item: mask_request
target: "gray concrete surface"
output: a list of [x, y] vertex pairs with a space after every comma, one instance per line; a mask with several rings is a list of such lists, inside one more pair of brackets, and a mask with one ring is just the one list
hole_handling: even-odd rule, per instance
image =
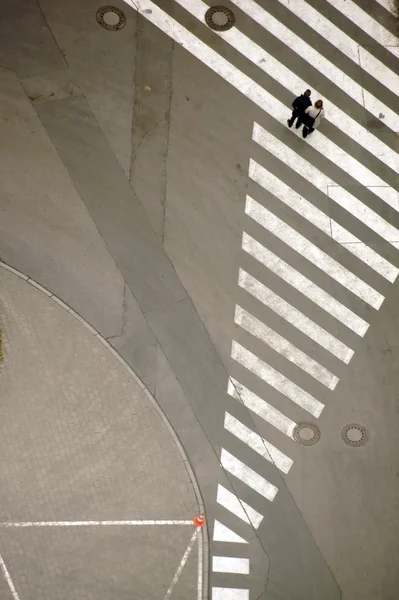
[[[212, 554], [249, 556], [252, 572], [245, 584], [236, 575], [212, 574], [211, 585], [250, 588], [250, 598], [295, 599], [396, 600], [398, 585], [398, 466], [396, 377], [397, 285], [392, 286], [334, 242], [248, 179], [248, 160], [254, 158], [399, 267], [396, 250], [251, 141], [252, 125], [256, 121], [398, 228], [399, 215], [376, 199], [374, 194], [273, 120], [171, 40], [125, 6], [127, 26], [119, 32], [103, 32], [94, 20], [98, 5], [91, 1], [84, 5], [39, 2], [52, 35], [29, 31], [31, 48], [43, 39], [42, 51], [25, 58], [19, 41], [27, 36], [25, 20], [3, 41], [0, 98], [1, 105], [0, 136], [8, 142], [1, 148], [0, 165], [4, 190], [0, 206], [0, 257], [49, 288], [89, 321], [117, 348], [154, 394], [186, 449], [205, 500], [209, 534], [216, 517], [251, 543], [236, 550], [221, 542], [210, 543]], [[314, 447], [302, 448], [225, 395], [229, 374], [297, 421], [306, 419], [303, 411], [229, 358], [233, 338], [327, 404], [321, 419], [322, 440]], [[382, 308], [376, 313], [243, 214], [246, 192], [387, 297]], [[322, 310], [309, 304], [300, 294], [239, 250], [243, 229], [371, 323], [366, 339], [360, 340]], [[239, 265], [355, 349], [355, 357], [347, 368], [236, 286]], [[236, 9], [241, 30], [395, 150], [399, 150], [397, 138], [318, 71]], [[333, 394], [233, 324], [234, 304], [238, 303], [340, 376], [340, 384]], [[394, 94], [365, 73], [275, 1], [266, 8], [357, 81], [394, 108]], [[292, 95], [174, 4], [159, 2], [177, 20], [289, 107]], [[222, 429], [225, 409], [294, 459], [294, 467], [286, 477]], [[272, 505], [219, 467], [220, 447], [226, 448], [280, 489]], [[323, 122], [323, 134], [398, 190], [397, 174], [331, 124]], [[225, 485], [265, 516], [257, 533], [215, 502], [217, 482]], [[360, 44], [369, 47], [373, 40], [324, 1], [314, 0], [309, 2]], [[364, 423], [371, 435], [365, 448], [346, 448], [339, 436], [342, 426], [351, 421]], [[382, 47], [372, 48], [379, 59], [398, 73], [397, 61]], [[374, 2], [371, 14], [392, 30], [392, 19]], [[26, 22], [44, 24], [34, 1]], [[369, 2], [357, 0], [358, 4], [371, 11]]]
[[[199, 512], [197, 498], [184, 459], [164, 421], [149, 398], [127, 369], [87, 327], [52, 298], [12, 272], [0, 267], [0, 323], [2, 334], [2, 357], [0, 386], [1, 408], [1, 483], [0, 552], [18, 595], [13, 597], [9, 588], [1, 598], [44, 598], [129, 598], [163, 597], [169, 587], [194, 531], [191, 518]], [[191, 560], [184, 568], [184, 579], [169, 597], [181, 599], [197, 595], [197, 548], [195, 543]], [[119, 522], [109, 525], [84, 525], [86, 521]], [[144, 522], [160, 520], [171, 521], [163, 526]], [[32, 526], [33, 522], [53, 522], [52, 526]]]

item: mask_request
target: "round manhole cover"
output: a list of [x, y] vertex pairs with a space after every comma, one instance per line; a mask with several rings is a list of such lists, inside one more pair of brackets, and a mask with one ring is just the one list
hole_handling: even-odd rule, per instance
[[225, 31], [233, 27], [235, 23], [235, 16], [233, 12], [228, 8], [223, 6], [216, 6], [209, 8], [205, 14], [205, 21], [208, 26], [212, 29], [216, 31]]
[[346, 444], [353, 447], [363, 446], [368, 440], [368, 433], [365, 427], [361, 425], [357, 424], [348, 424], [342, 429], [341, 433], [341, 437]]
[[315, 444], [319, 441], [321, 436], [319, 428], [313, 423], [298, 423], [295, 427], [293, 431], [293, 436], [294, 440], [301, 444], [306, 446]]
[[119, 30], [125, 26], [126, 20], [126, 16], [119, 8], [111, 6], [106, 6], [101, 8], [97, 11], [96, 18], [99, 24], [104, 28], [108, 30], [114, 31]]

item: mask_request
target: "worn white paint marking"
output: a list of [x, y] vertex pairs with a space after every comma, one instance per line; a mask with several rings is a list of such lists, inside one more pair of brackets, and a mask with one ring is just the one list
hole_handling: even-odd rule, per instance
[[275, 465], [278, 469], [287, 474], [292, 466], [293, 460], [259, 435], [246, 426], [229, 413], [226, 413], [224, 424], [225, 429], [267, 460]]
[[164, 600], [168, 600], [171, 596], [174, 589], [179, 579], [185, 565], [193, 547], [196, 540], [198, 533], [196, 529], [192, 536], [184, 554], [175, 573], [170, 585], [164, 597]]
[[394, 47], [399, 45], [399, 39], [363, 10], [354, 2], [351, 0], [327, 0], [332, 6], [343, 14], [355, 24], [380, 44], [384, 46], [390, 46]]
[[214, 523], [213, 540], [216, 541], [228, 543], [239, 543], [248, 544], [247, 540], [246, 540], [227, 527], [218, 521], [216, 519]]
[[288, 360], [306, 372], [328, 388], [334, 390], [340, 379], [333, 374], [282, 336], [262, 322], [240, 306], [236, 304], [235, 313], [235, 323], [241, 327], [246, 331], [283, 356]]
[[212, 587], [212, 600], [249, 600], [249, 589], [228, 588]]
[[233, 339], [231, 357], [236, 361], [296, 404], [317, 418], [319, 417], [324, 407], [324, 405], [310, 394], [259, 358]]
[[[254, 122], [253, 135], [253, 140], [266, 150], [278, 158], [293, 170], [303, 177], [323, 193], [326, 193], [326, 188], [321, 186], [321, 181], [320, 177], [322, 173], [305, 159], [268, 132], [258, 124]], [[333, 199], [338, 204], [383, 238], [390, 243], [399, 239], [399, 231], [379, 215], [348, 192], [345, 194], [340, 195]], [[387, 198], [384, 185], [383, 191], [378, 194], [385, 203]], [[343, 189], [331, 180], [327, 186], [335, 186], [341, 190]]]
[[332, 278], [361, 299], [377, 310], [379, 309], [384, 300], [384, 296], [363, 281], [303, 236], [293, 228], [288, 225], [259, 203], [249, 196], [246, 197], [245, 213], [259, 224]]
[[250, 236], [244, 231], [242, 241], [242, 249], [293, 287], [299, 291], [310, 300], [341, 322], [350, 329], [360, 336], [364, 336], [369, 326], [369, 324], [311, 281]]
[[[252, 0], [231, 0], [236, 5], [256, 22], [263, 27], [287, 46], [295, 51], [296, 54], [306, 61], [346, 93], [354, 100], [363, 107], [366, 97], [370, 108], [370, 112], [379, 120], [381, 112], [384, 116], [384, 123], [394, 131], [398, 130], [399, 116], [350, 77], [344, 73], [332, 63], [260, 6]], [[325, 95], [321, 93], [321, 98]]]
[[197, 569], [197, 600], [203, 600], [203, 530], [200, 526], [197, 529], [198, 550]]
[[20, 600], [20, 598], [17, 592], [11, 577], [3, 559], [1, 555], [0, 556], [0, 567], [4, 577], [9, 587], [13, 600]]
[[261, 514], [228, 490], [223, 486], [219, 484], [217, 490], [217, 503], [219, 504], [239, 518], [243, 521], [251, 525], [257, 530], [263, 519]]
[[229, 557], [217, 556], [213, 556], [212, 561], [212, 568], [213, 572], [220, 572], [242, 574], [249, 574], [249, 569], [250, 567], [248, 558]]
[[[319, 33], [323, 38], [333, 45], [350, 59], [357, 65], [359, 65], [359, 45], [350, 37], [336, 26], [328, 19], [303, 0], [295, 0], [295, 3], [288, 0], [279, 0], [280, 3], [301, 19], [315, 31]], [[367, 66], [362, 65], [365, 70], [393, 92], [399, 96], [399, 81], [397, 75], [379, 60], [375, 57], [366, 49], [362, 49], [367, 59]]]
[[223, 448], [222, 447], [221, 456], [221, 464], [223, 468], [256, 492], [268, 500], [272, 502], [277, 494], [278, 488], [264, 478], [237, 458]]
[[50, 521], [28, 522], [0, 522], [0, 528], [19, 528], [42, 527], [82, 527], [105, 526], [127, 526], [178, 525], [193, 525], [193, 520], [121, 520], [119, 521]]
[[252, 276], [242, 269], [240, 269], [238, 283], [241, 288], [245, 290], [292, 325], [348, 365], [354, 353], [354, 351], [306, 316]]
[[398, 16], [398, 11], [395, 5], [395, 0], [376, 0], [381, 6], [391, 13], [396, 17]]
[[[223, 32], [215, 32], [244, 56], [277, 81], [294, 95], [298, 95], [298, 90], [304, 90], [309, 84], [303, 80], [250, 39], [243, 34], [236, 28]], [[399, 173], [398, 155], [366, 129], [329, 101], [326, 118], [367, 150], [373, 149], [373, 154], [377, 155]], [[344, 151], [327, 138], [319, 133], [317, 139], [313, 139], [312, 145], [325, 156], [346, 170], [351, 164], [357, 173], [363, 172], [368, 180], [376, 180], [374, 174], [369, 171], [362, 165], [355, 161]], [[209, 7], [200, 0], [175, 0], [204, 24], [204, 14]], [[323, 97], [317, 90], [313, 89], [313, 97]], [[356, 63], [359, 64], [358, 47], [356, 43]], [[397, 81], [399, 86], [399, 78], [395, 77], [395, 85]], [[394, 125], [399, 125], [399, 117]], [[391, 74], [392, 82], [395, 75]], [[375, 101], [372, 96], [370, 102]], [[379, 105], [374, 112], [378, 112]], [[363, 95], [361, 97], [363, 103]]]
[[[291, 188], [254, 160], [250, 158], [249, 172], [249, 176], [262, 187], [330, 237], [339, 242], [342, 240], [356, 242], [346, 248], [349, 251], [382, 276], [392, 283], [394, 282], [399, 272], [399, 270], [384, 258], [320, 210], [297, 193]], [[391, 188], [386, 188], [394, 193], [387, 194], [387, 201], [394, 207], [395, 193], [398, 196], [397, 192]]]
[[228, 387], [227, 391], [230, 396], [236, 399], [249, 409], [278, 430], [292, 439], [292, 434], [295, 427], [296, 423], [271, 405], [234, 379], [229, 377]]

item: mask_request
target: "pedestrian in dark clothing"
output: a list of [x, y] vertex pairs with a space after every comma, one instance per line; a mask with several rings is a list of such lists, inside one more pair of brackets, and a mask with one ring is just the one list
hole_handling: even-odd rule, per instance
[[293, 109], [291, 118], [287, 122], [289, 127], [293, 127], [292, 126], [297, 118], [296, 128], [299, 129], [302, 124], [302, 117], [305, 111], [308, 107], [312, 105], [310, 98], [311, 90], [307, 89], [304, 93], [295, 99], [292, 104]]

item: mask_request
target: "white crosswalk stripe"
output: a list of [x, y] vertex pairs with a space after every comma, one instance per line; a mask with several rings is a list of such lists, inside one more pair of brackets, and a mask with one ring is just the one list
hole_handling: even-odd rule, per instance
[[315, 245], [282, 221], [272, 213], [249, 196], [247, 196], [246, 201], [245, 212], [258, 223], [308, 260], [346, 288], [372, 306], [377, 309], [380, 307], [384, 299], [382, 295], [357, 277]]
[[[246, 386], [230, 375], [227, 390], [232, 409], [225, 413], [226, 440], [241, 449], [237, 456], [222, 447], [220, 461], [234, 491], [234, 478], [272, 503], [279, 489], [263, 475], [263, 469], [253, 470], [254, 463], [287, 475], [294, 465], [286, 445], [294, 445], [295, 420], [278, 409], [278, 397], [297, 415], [301, 410], [319, 419], [325, 405], [315, 395], [332, 393], [339, 381], [337, 368], [350, 363], [356, 345], [366, 333], [370, 324], [362, 317], [370, 305], [370, 319], [382, 305], [389, 283], [394, 283], [399, 273], [399, 231], [396, 217], [399, 210], [399, 195], [392, 182], [399, 171], [399, 159], [392, 136], [399, 131], [399, 104], [388, 106], [393, 95], [399, 96], [399, 79], [395, 73], [395, 62], [399, 57], [399, 38], [352, 0], [323, 0], [315, 7], [305, 0], [275, 0], [285, 13], [284, 24], [273, 16], [273, 4], [266, 10], [253, 0], [230, 0], [249, 17], [242, 25], [238, 14], [236, 26], [226, 32], [213, 32], [207, 39], [223, 40], [216, 45], [203, 43], [201, 37], [205, 31], [204, 15], [209, 6], [200, 0], [175, 0], [188, 23], [194, 18], [203, 24], [193, 33], [150, 0], [126, 0], [138, 12], [275, 120], [273, 132], [285, 125], [291, 110], [259, 83], [267, 76], [295, 96], [312, 86], [312, 98], [325, 98], [326, 124], [304, 142], [294, 133], [283, 142], [255, 121], [252, 134], [260, 161], [249, 158], [249, 176], [256, 185], [256, 197], [246, 196], [245, 212], [254, 237], [243, 231], [242, 243], [247, 269], [239, 268], [240, 304], [236, 305], [234, 320], [243, 339], [247, 339], [258, 355], [232, 339], [231, 370], [238, 369]], [[259, 529], [264, 516], [219, 483], [217, 491], [218, 509], [228, 511], [247, 526]], [[248, 576], [250, 569], [249, 559], [220, 550], [212, 559], [212, 572]], [[247, 541], [221, 521], [214, 520], [213, 541], [243, 548]], [[244, 588], [212, 586], [213, 600], [250, 600], [246, 584]], [[259, 40], [262, 30], [289, 50], [274, 56], [251, 39], [251, 25]], [[300, 72], [310, 67], [312, 82], [317, 74], [318, 90], [294, 72], [292, 53], [299, 57]], [[298, 18], [316, 33], [311, 40], [303, 40], [297, 31]], [[379, 0], [378, 15], [385, 10], [388, 19], [396, 13], [391, 0]], [[256, 81], [234, 65], [239, 54], [246, 59]], [[327, 209], [317, 208], [334, 204], [351, 215], [345, 223], [340, 209], [332, 220]], [[240, 403], [253, 421], [246, 425], [233, 414]], [[252, 390], [273, 389], [273, 401], [269, 402]], [[271, 239], [284, 254], [289, 263], [266, 247]], [[263, 360], [266, 354], [283, 366], [279, 371]], [[285, 369], [296, 377], [307, 383], [301, 387], [286, 376]], [[328, 99], [328, 92], [345, 99], [339, 106]], [[318, 285], [303, 273], [307, 270], [324, 283]], [[289, 224], [279, 205], [292, 211]], [[328, 45], [336, 47], [336, 62], [332, 60]], [[231, 62], [215, 50], [222, 47]], [[273, 436], [273, 444], [266, 438], [264, 430]], [[279, 435], [285, 451], [277, 448]], [[270, 168], [266, 157], [272, 155], [273, 163]], [[309, 232], [318, 228], [316, 239]], [[356, 236], [350, 229], [356, 221]], [[295, 334], [295, 344], [288, 338]]]
[[241, 268], [239, 271], [239, 286], [241, 287], [286, 320], [292, 325], [344, 362], [348, 364], [354, 353], [354, 351], [306, 316], [286, 301]]
[[235, 317], [235, 323], [257, 338], [290, 361], [332, 390], [335, 389], [339, 379], [324, 367], [303, 352], [247, 311], [236, 304]]
[[398, 12], [397, 5], [395, 8], [395, 0], [376, 0], [379, 4], [393, 15], [396, 17], [398, 16]]
[[[399, 269], [392, 264], [330, 217], [305, 199], [262, 166], [250, 158], [249, 173], [250, 178], [256, 182], [266, 190], [310, 222], [327, 235], [340, 243], [345, 244], [346, 249], [357, 257], [393, 284], [398, 274]], [[308, 178], [310, 182], [313, 173], [310, 173]]]

